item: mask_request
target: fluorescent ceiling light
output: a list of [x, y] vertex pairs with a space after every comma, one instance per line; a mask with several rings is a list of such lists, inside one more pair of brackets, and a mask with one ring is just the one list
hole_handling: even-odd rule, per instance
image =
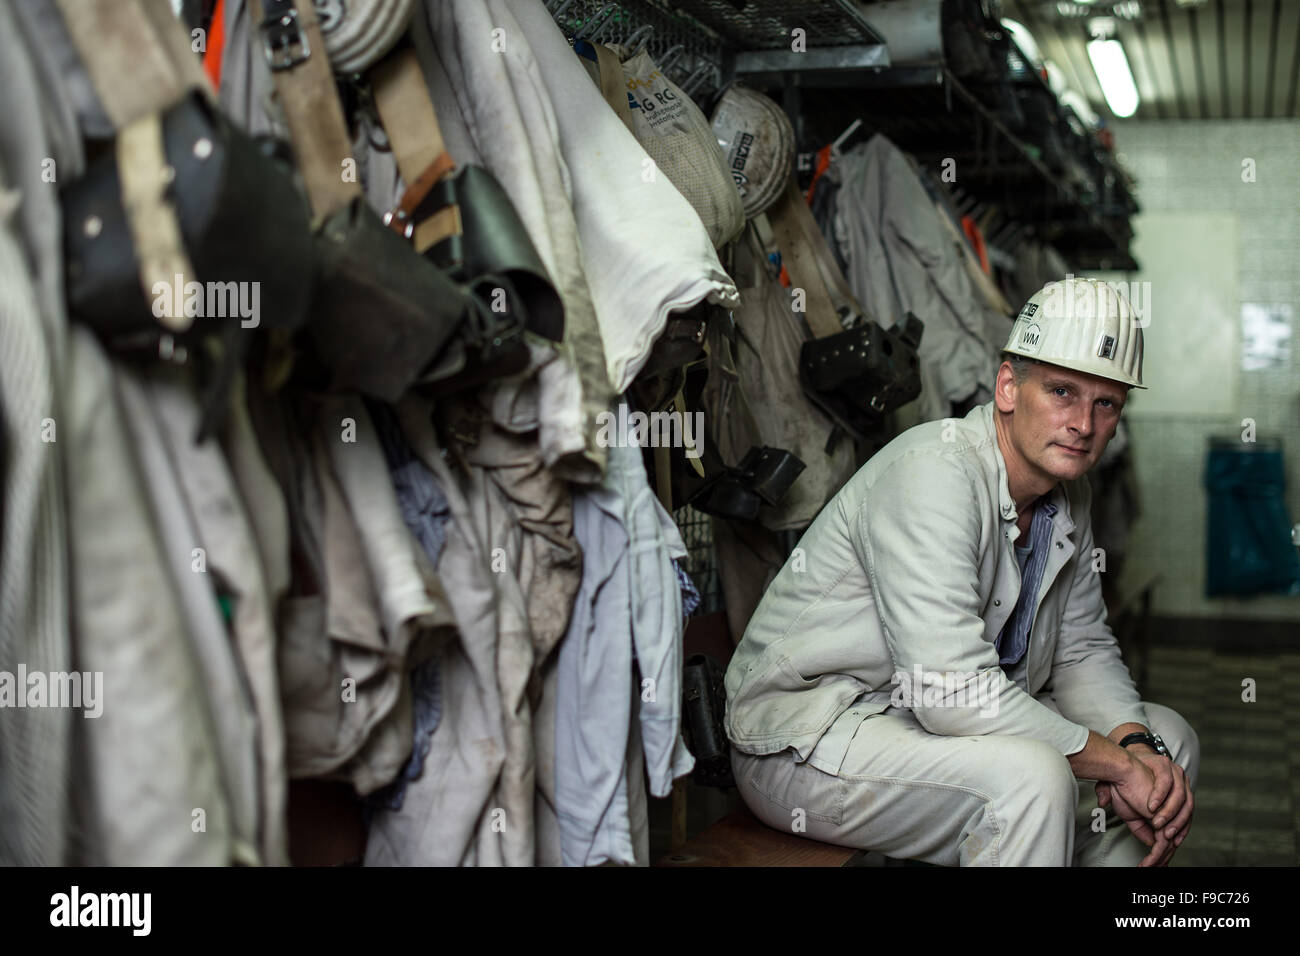
[[1117, 117], [1124, 118], [1131, 116], [1136, 112], [1139, 102], [1139, 95], [1123, 47], [1119, 41], [1114, 39], [1094, 39], [1087, 42], [1087, 51], [1108, 106]]

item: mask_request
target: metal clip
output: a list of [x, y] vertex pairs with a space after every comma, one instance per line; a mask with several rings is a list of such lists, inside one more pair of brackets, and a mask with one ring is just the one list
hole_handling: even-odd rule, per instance
[[298, 11], [291, 8], [282, 13], [266, 17], [260, 26], [264, 51], [271, 71], [280, 71], [289, 69], [309, 58], [311, 54], [310, 46], [298, 23]]
[[[412, 239], [415, 224], [401, 208], [395, 208], [384, 214], [382, 220], [384, 225], [397, 231], [407, 239]], [[392, 224], [395, 219], [401, 228], [394, 227]]]

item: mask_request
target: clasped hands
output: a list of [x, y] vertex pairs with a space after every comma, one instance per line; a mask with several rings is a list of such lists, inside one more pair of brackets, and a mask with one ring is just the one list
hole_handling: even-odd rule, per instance
[[1143, 844], [1152, 849], [1139, 866], [1165, 866], [1187, 836], [1193, 814], [1194, 802], [1190, 784], [1182, 767], [1143, 744], [1135, 743], [1125, 750], [1131, 759], [1118, 780], [1098, 781], [1096, 788], [1099, 808], [1111, 808]]

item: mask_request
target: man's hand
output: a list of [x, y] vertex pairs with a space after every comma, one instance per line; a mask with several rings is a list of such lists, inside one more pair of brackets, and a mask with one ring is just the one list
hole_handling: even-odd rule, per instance
[[1126, 799], [1118, 785], [1106, 782], [1098, 782], [1096, 789], [1099, 807], [1112, 806], [1115, 812], [1137, 838], [1145, 845], [1152, 848], [1150, 853], [1139, 863], [1139, 867], [1164, 866], [1172, 855], [1174, 848], [1168, 839], [1154, 831], [1148, 819]]
[[1139, 744], [1134, 744], [1129, 753], [1131, 760], [1127, 771], [1116, 780], [1099, 782], [1096, 789], [1099, 807], [1113, 806], [1116, 813], [1145, 845], [1152, 847], [1152, 852], [1141, 862], [1143, 866], [1165, 866], [1187, 835], [1194, 809], [1192, 794], [1183, 769], [1172, 761]]

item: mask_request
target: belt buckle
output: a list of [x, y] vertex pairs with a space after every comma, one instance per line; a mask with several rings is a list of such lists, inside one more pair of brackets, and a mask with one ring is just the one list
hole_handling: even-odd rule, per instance
[[309, 58], [311, 54], [310, 46], [298, 23], [298, 11], [292, 8], [266, 17], [260, 27], [265, 55], [272, 71], [280, 71], [289, 69]]

